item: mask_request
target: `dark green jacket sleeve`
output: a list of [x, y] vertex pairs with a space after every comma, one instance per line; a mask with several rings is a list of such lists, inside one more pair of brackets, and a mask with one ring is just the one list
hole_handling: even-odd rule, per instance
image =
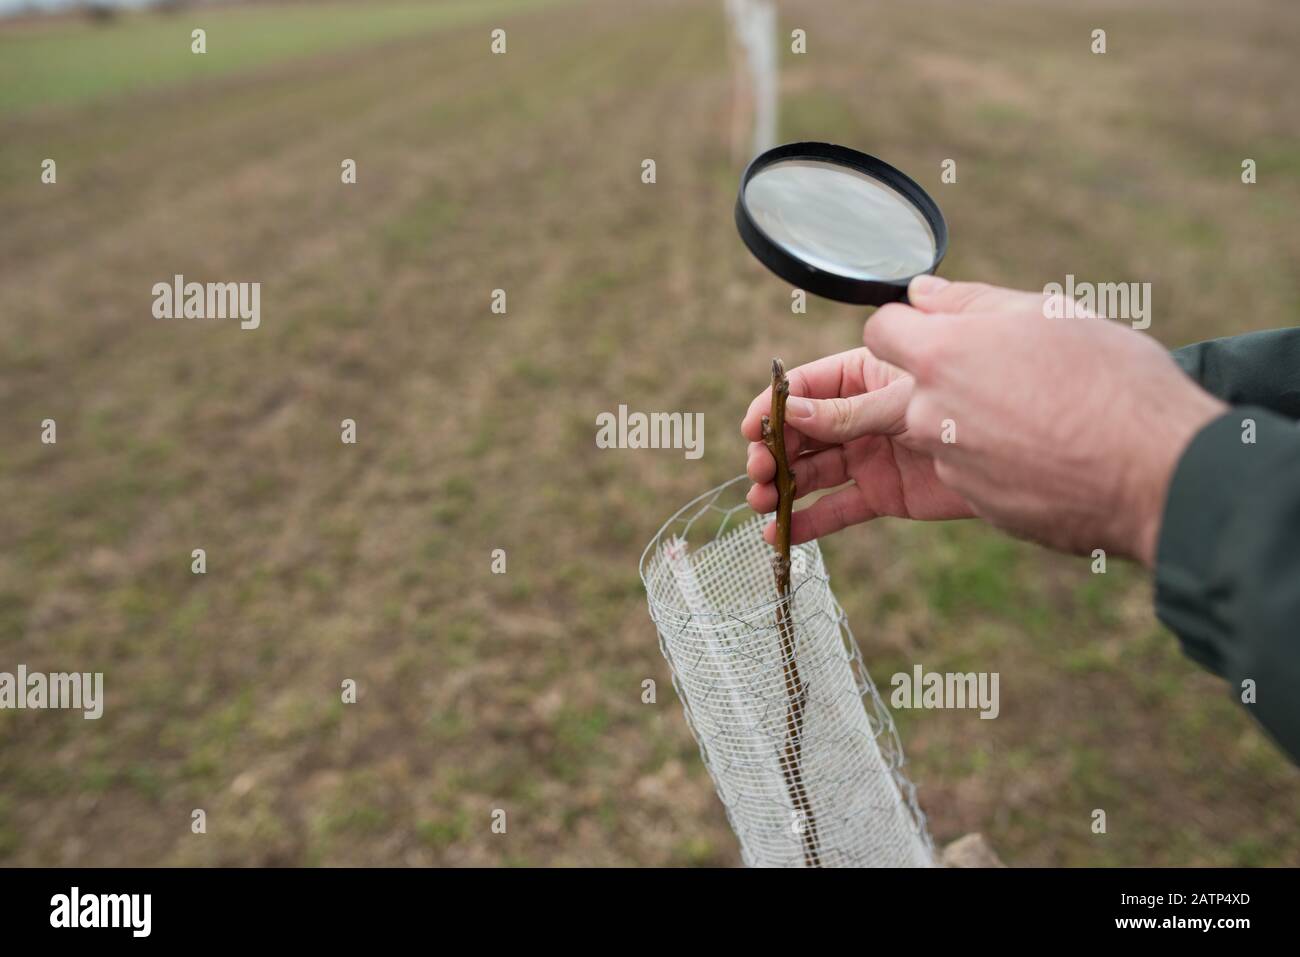
[[1252, 681], [1254, 701], [1245, 705], [1296, 761], [1300, 763], [1300, 424], [1300, 333], [1300, 329], [1267, 332], [1198, 344], [1174, 353], [1176, 361], [1209, 391], [1234, 404], [1234, 408], [1205, 427], [1193, 440], [1178, 463], [1168, 493], [1158, 547], [1155, 577], [1156, 611], [1161, 620], [1177, 634], [1187, 655], [1230, 682], [1239, 698]]
[[1300, 419], [1300, 328], [1287, 328], [1207, 341], [1175, 350], [1172, 354], [1176, 362], [1206, 390], [1233, 405], [1258, 405], [1293, 419]]

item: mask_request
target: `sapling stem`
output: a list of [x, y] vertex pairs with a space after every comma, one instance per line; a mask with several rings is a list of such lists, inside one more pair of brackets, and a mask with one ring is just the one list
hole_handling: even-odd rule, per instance
[[784, 427], [789, 385], [781, 360], [774, 358], [772, 362], [772, 393], [770, 414], [762, 417], [762, 439], [775, 461], [777, 494], [775, 555], [773, 563], [778, 599], [775, 613], [782, 657], [785, 688], [788, 699], [786, 718], [787, 731], [780, 762], [787, 789], [800, 820], [804, 859], [808, 866], [820, 866], [816, 823], [802, 776], [802, 739], [807, 695], [799, 673], [796, 657], [795, 631], [791, 609], [791, 522], [795, 491], [795, 476], [786, 452]]

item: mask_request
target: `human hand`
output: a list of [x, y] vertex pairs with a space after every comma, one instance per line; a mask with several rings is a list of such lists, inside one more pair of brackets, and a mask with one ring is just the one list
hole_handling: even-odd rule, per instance
[[914, 380], [895, 441], [915, 454], [931, 456], [936, 480], [980, 516], [1010, 532], [1065, 551], [1086, 552], [1099, 547], [1152, 565], [1166, 493], [1177, 461], [1195, 434], [1227, 407], [1194, 383], [1154, 339], [1102, 318], [1045, 319], [1041, 295], [919, 276], [908, 291], [912, 305], [887, 304], [867, 322], [863, 339], [874, 356], [910, 373]]
[[[798, 544], [880, 516], [931, 519], [972, 517], [971, 508], [936, 477], [931, 456], [901, 443], [906, 428], [905, 415], [914, 385], [912, 377], [896, 367], [878, 359], [866, 348], [859, 348], [801, 366], [789, 372], [790, 395], [786, 408], [786, 447], [793, 464], [797, 496], [850, 483], [848, 487], [824, 496], [811, 506], [792, 514], [792, 543]], [[753, 400], [740, 427], [749, 442], [747, 473], [755, 483], [748, 495], [749, 505], [762, 514], [776, 509], [775, 462], [761, 440], [761, 417], [770, 410], [770, 387]], [[765, 528], [766, 541], [775, 544], [775, 525]]]

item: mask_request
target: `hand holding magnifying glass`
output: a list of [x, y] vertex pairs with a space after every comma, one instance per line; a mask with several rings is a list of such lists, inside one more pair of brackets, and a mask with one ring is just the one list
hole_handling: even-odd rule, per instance
[[[793, 144], [762, 155], [747, 170], [736, 213], [742, 236], [756, 255], [783, 278], [842, 301], [885, 305], [866, 325], [864, 348], [819, 360], [791, 371], [785, 437], [797, 495], [834, 490], [789, 519], [794, 544], [879, 516], [938, 519], [979, 515], [1008, 530], [1069, 552], [1100, 547], [1151, 563], [1164, 494], [1174, 462], [1194, 434], [1225, 407], [1182, 373], [1156, 341], [1108, 320], [1085, 316], [1063, 321], [1044, 318], [1044, 295], [958, 282], [908, 301], [908, 282], [936, 267], [946, 247], [946, 228], [935, 204], [909, 178], [865, 154], [822, 144]], [[747, 471], [756, 484], [749, 501], [760, 512], [773, 508], [775, 464], [760, 446], [751, 446]], [[768, 402], [766, 392], [754, 399], [741, 430], [752, 443], [759, 438], [758, 419]], [[918, 215], [935, 241], [927, 248]], [[815, 411], [804, 418], [802, 399]]]

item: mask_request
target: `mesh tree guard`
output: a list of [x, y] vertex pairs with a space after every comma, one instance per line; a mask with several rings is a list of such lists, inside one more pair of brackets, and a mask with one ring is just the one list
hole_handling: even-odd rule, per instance
[[640, 566], [651, 615], [688, 721], [748, 866], [931, 866], [933, 848], [911, 784], [902, 771], [903, 756], [895, 725], [867, 672], [845, 616], [832, 592], [816, 541], [792, 550], [792, 593], [789, 604], [794, 640], [783, 639], [778, 623], [778, 598], [772, 570], [773, 549], [761, 537], [765, 518], [753, 516], [742, 499], [749, 480], [742, 475], [690, 502], [666, 522], [644, 551]]

